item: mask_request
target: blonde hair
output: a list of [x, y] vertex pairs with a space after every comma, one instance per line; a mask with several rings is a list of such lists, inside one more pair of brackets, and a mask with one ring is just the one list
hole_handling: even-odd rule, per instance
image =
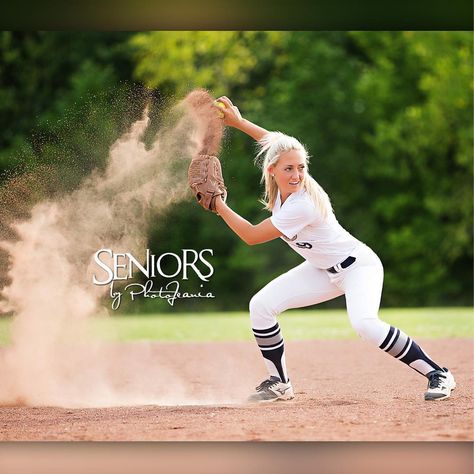
[[[255, 159], [256, 164], [262, 168], [262, 176], [261, 181], [265, 186], [264, 196], [261, 201], [267, 210], [271, 211], [274, 206], [278, 191], [278, 187], [274, 179], [272, 178], [268, 169], [270, 165], [275, 165], [279, 160], [281, 155], [286, 152], [294, 150], [301, 152], [304, 156], [307, 167], [309, 163], [309, 156], [305, 147], [295, 138], [279, 132], [269, 132], [262, 137], [258, 142], [259, 150]], [[328, 195], [312, 176], [306, 170], [303, 186], [315, 206], [320, 212], [324, 219], [332, 212], [332, 206]]]

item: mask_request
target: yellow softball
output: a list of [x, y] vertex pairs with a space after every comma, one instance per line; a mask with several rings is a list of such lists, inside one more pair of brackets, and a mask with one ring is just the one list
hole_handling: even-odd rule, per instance
[[[227, 108], [226, 107], [226, 106], [223, 102], [216, 100], [214, 101], [214, 105], [223, 109]], [[224, 118], [225, 116], [223, 112], [219, 110], [220, 111], [217, 111], [220, 118]]]

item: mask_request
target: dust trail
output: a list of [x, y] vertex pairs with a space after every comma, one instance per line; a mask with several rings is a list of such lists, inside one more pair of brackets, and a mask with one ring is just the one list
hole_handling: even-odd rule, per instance
[[[102, 406], [156, 403], [185, 403], [187, 387], [162, 367], [148, 367], [146, 358], [139, 367], [123, 363], [118, 372], [109, 347], [93, 340], [88, 323], [90, 317], [100, 312], [100, 299], [106, 289], [92, 284], [92, 255], [100, 248], [110, 248], [117, 252], [130, 252], [143, 258], [147, 242], [147, 229], [151, 218], [156, 219], [171, 204], [188, 197], [186, 170], [191, 156], [205, 148], [209, 127], [223, 127], [215, 119], [215, 112], [208, 108], [206, 113], [198, 115], [182, 102], [168, 116], [170, 122], [159, 130], [151, 146], [145, 146], [144, 135], [150, 122], [148, 110], [111, 146], [105, 171], [95, 170], [70, 194], [40, 201], [30, 209], [22, 209], [10, 225], [10, 234], [0, 244], [8, 256], [8, 276], [2, 292], [1, 311], [14, 313], [12, 344], [0, 353], [0, 405]], [[163, 380], [172, 380], [166, 392]], [[216, 134], [220, 141], [222, 131]]]

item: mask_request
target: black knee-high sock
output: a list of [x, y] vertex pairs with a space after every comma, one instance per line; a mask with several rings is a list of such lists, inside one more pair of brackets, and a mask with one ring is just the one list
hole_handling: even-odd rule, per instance
[[274, 366], [279, 375], [280, 380], [286, 383], [288, 379], [286, 371], [286, 366], [284, 356], [284, 342], [277, 322], [273, 327], [266, 329], [252, 329], [258, 345], [264, 358]]
[[437, 370], [442, 370], [442, 368], [438, 365], [423, 351], [419, 345], [402, 331], [392, 326], [391, 326], [388, 334], [385, 339], [379, 347], [386, 352], [409, 366], [418, 372], [425, 376], [430, 372]]

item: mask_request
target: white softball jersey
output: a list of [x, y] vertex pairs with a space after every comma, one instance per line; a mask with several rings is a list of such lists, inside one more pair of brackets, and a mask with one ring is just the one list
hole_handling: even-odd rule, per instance
[[345, 260], [361, 243], [341, 226], [332, 211], [325, 220], [304, 189], [290, 195], [282, 206], [280, 192], [278, 192], [271, 218], [273, 225], [283, 234], [282, 239], [306, 260], [318, 268], [327, 269]]

